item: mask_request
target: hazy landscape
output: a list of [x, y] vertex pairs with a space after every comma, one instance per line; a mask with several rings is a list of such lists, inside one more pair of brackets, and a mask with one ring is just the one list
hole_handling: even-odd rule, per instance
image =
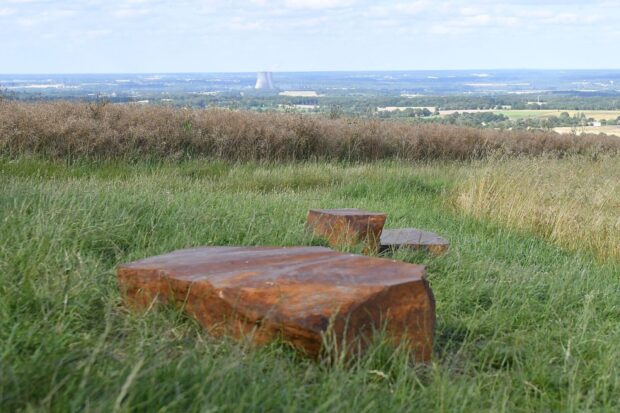
[[31, 102], [61, 99], [70, 101], [200, 108], [225, 108], [236, 110], [303, 113], [333, 117], [342, 115], [363, 118], [395, 119], [430, 123], [453, 124], [494, 129], [554, 130], [560, 133], [597, 133], [617, 135], [620, 116], [620, 71], [608, 70], [472, 70], [466, 71], [320, 72], [276, 73], [272, 78], [272, 88], [255, 89], [256, 73], [223, 73], [83, 75], [0, 75], [0, 89], [8, 99]]

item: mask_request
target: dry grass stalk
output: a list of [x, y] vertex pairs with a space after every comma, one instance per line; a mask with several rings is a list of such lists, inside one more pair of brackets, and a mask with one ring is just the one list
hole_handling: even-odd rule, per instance
[[26, 103], [3, 101], [0, 105], [0, 153], [13, 157], [23, 154], [39, 154], [54, 158], [130, 159], [146, 158], [183, 159], [201, 157], [238, 161], [258, 160], [265, 161], [287, 161], [317, 159], [355, 161], [368, 161], [393, 158], [409, 160], [436, 159], [459, 160], [479, 159], [492, 154], [537, 156], [543, 154], [559, 157], [569, 154], [584, 154], [617, 153], [620, 149], [619, 138], [600, 135], [577, 136], [543, 132], [485, 130], [445, 125], [353, 119], [331, 119], [290, 114], [263, 114], [216, 109], [196, 110], [149, 106], [54, 102]]
[[582, 158], [560, 160], [537, 159], [494, 162], [472, 172], [472, 176], [457, 188], [456, 201], [459, 208], [472, 216], [494, 220], [510, 227], [534, 232], [565, 247], [575, 250], [589, 250], [604, 258], [620, 259], [620, 160], [616, 158], [605, 158], [595, 161]]

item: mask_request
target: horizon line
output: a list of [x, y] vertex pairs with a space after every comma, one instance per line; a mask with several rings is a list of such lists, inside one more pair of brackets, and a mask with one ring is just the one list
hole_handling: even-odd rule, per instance
[[388, 72], [456, 72], [479, 71], [493, 71], [497, 72], [504, 71], [565, 71], [569, 72], [586, 71], [620, 71], [620, 68], [535, 68], [531, 67], [529, 68], [478, 68], [456, 69], [381, 69], [363, 70], [359, 69], [351, 70], [340, 69], [336, 70], [266, 70], [244, 71], [159, 71], [147, 72], [145, 71], [93, 72], [14, 72], [0, 73], [0, 76], [18, 75], [25, 76], [62, 75], [115, 75], [119, 74], [134, 75], [147, 74], [151, 75], [156, 74], [166, 75], [175, 74], [253, 74], [261, 72], [284, 73], [365, 73]]

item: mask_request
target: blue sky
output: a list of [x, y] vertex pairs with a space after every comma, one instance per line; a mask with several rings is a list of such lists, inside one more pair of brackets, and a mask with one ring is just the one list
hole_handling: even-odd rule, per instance
[[620, 68], [620, 1], [526, 0], [371, 1], [367, 0], [187, 0], [172, 1], [152, 0], [0, 0], [0, 73], [201, 72], [236, 71], [392, 70], [506, 68]]

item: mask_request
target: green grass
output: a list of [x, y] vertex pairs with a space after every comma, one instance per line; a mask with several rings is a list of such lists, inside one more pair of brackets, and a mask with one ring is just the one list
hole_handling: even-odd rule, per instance
[[[200, 162], [174, 164], [76, 163], [68, 165], [33, 159], [5, 160], [0, 160], [0, 411], [17, 411], [327, 411], [331, 412], [490, 411], [618, 411], [620, 404], [620, 269], [616, 261], [599, 262], [585, 251], [567, 251], [526, 232], [516, 232], [460, 214], [449, 200], [454, 186], [473, 165], [376, 163], [369, 165], [308, 164], [270, 166]], [[426, 264], [437, 303], [437, 325], [433, 364], [426, 366], [411, 366], [404, 351], [393, 351], [380, 342], [362, 359], [348, 365], [305, 359], [281, 342], [257, 350], [229, 340], [213, 340], [193, 321], [171, 309], [132, 315], [122, 304], [114, 275], [117, 264], [180, 248], [203, 245], [291, 245], [311, 243], [302, 228], [309, 207], [358, 207], [388, 212], [388, 226], [414, 226], [439, 232], [453, 243], [448, 255], [436, 257], [398, 253], [398, 258]]]

